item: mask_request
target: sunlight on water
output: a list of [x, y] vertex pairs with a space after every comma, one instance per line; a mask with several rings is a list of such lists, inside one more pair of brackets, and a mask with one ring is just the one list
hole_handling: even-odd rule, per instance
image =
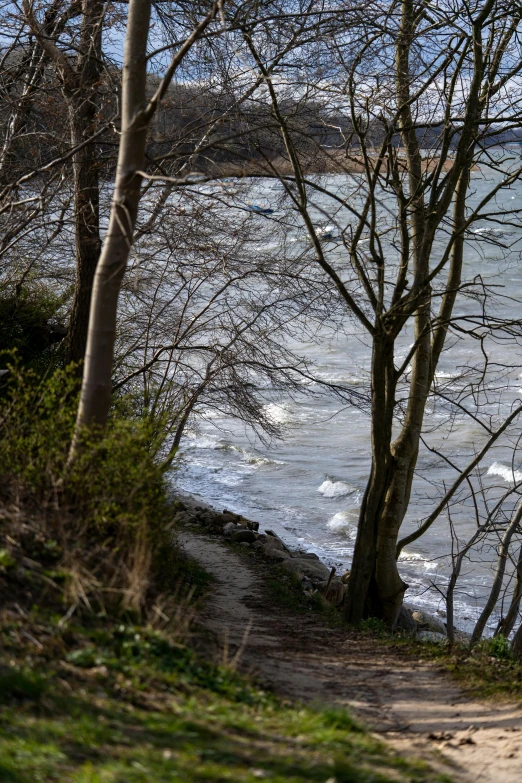
[[[301, 544], [341, 570], [349, 566], [352, 556], [359, 508], [370, 468], [368, 413], [339, 403], [308, 381], [303, 385], [317, 395], [267, 401], [264, 410], [269, 419], [287, 430], [284, 441], [263, 446], [240, 424], [214, 413], [200, 423], [197, 436], [184, 439], [183, 458], [174, 478], [179, 487], [221, 508], [226, 507], [261, 521], [261, 525], [274, 529], [291, 544]], [[370, 350], [367, 337], [348, 321], [344, 331], [317, 333], [321, 341], [290, 346], [315, 365], [317, 377], [366, 393], [369, 387]], [[402, 552], [401, 570], [410, 587], [407, 599], [433, 609], [443, 605], [440, 591], [447, 585], [450, 567], [451, 540], [447, 520], [441, 517], [425, 536], [415, 542], [414, 551]], [[448, 404], [430, 400], [426, 418], [426, 436], [432, 446], [442, 449], [462, 469], [486, 440], [484, 428], [455, 409], [448, 429]], [[517, 319], [522, 296], [522, 278], [511, 279], [514, 262], [508, 265], [494, 240], [498, 234], [480, 225], [466, 247], [469, 276], [481, 275], [485, 282], [509, 286], [509, 297], [502, 301], [503, 312]], [[402, 529], [404, 534], [414, 531], [457, 476], [454, 469], [425, 450], [421, 451], [410, 507]], [[491, 567], [497, 555], [492, 549], [466, 565], [454, 600], [461, 627], [471, 627], [491, 581]], [[499, 344], [495, 347], [495, 361], [514, 365], [483, 409], [490, 413], [493, 424], [500, 422], [519, 398], [522, 359], [511, 346]], [[442, 357], [435, 380], [442, 390], [458, 390], [466, 367], [481, 360], [479, 341], [460, 337]], [[482, 481], [491, 485], [522, 480], [522, 471], [510, 468], [511, 451], [499, 445], [482, 469]], [[465, 541], [476, 528], [472, 500], [464, 497], [454, 508], [454, 521], [460, 542]], [[407, 357], [414, 336], [407, 329], [396, 350], [399, 364]], [[273, 198], [272, 183], [265, 187], [260, 183], [259, 199], [269, 202]], [[334, 260], [342, 264], [342, 253], [333, 242], [326, 245]], [[347, 181], [341, 177], [328, 177], [329, 185], [341, 189]], [[480, 199], [484, 182], [476, 177], [474, 200]], [[458, 313], [469, 313], [475, 304], [463, 300]], [[521, 230], [510, 227], [510, 243], [520, 238]], [[327, 211], [328, 202], [317, 204]], [[295, 242], [304, 241], [296, 233]], [[343, 214], [336, 215], [337, 225]]]

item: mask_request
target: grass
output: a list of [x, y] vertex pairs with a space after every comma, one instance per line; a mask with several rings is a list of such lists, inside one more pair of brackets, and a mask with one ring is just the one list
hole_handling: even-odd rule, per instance
[[278, 699], [227, 668], [216, 666], [158, 630], [87, 616], [60, 626], [59, 617], [39, 608], [24, 617], [9, 613], [3, 619], [0, 642], [0, 780], [12, 783], [36, 783], [52, 781], [84, 783], [218, 783], [222, 781], [288, 783], [384, 783], [388, 781], [424, 783], [449, 780], [435, 774], [422, 762], [410, 762], [396, 755], [358, 725], [346, 711], [301, 707]]
[[469, 694], [482, 699], [502, 699], [514, 701], [522, 701], [522, 662], [514, 659], [505, 640], [499, 638], [484, 640], [471, 649], [464, 645], [457, 645], [450, 649], [444, 645], [415, 642], [410, 639], [403, 639], [405, 651], [420, 658], [435, 660], [443, 665], [458, 681]]
[[262, 555], [240, 545], [228, 542], [229, 546], [242, 557], [248, 560], [249, 564], [259, 570], [268, 593], [268, 598], [274, 603], [294, 613], [305, 613], [314, 612], [320, 614], [327, 624], [334, 627], [341, 627], [346, 626], [341, 610], [326, 601], [324, 597], [317, 591], [310, 594], [304, 591], [300, 579], [294, 574], [287, 571], [281, 566]]

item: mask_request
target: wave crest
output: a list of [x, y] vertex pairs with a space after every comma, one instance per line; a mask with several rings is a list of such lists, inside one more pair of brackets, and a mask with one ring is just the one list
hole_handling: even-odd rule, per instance
[[316, 491], [320, 493], [324, 496], [330, 498], [340, 497], [350, 495], [357, 492], [357, 488], [342, 481], [331, 481], [330, 479], [326, 479]]

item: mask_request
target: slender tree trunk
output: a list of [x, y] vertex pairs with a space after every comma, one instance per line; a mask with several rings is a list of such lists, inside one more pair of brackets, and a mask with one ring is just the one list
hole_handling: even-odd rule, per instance
[[95, 273], [101, 250], [99, 219], [99, 177], [95, 142], [83, 143], [93, 136], [96, 130], [99, 108], [99, 92], [102, 73], [102, 24], [104, 9], [104, 0], [83, 0], [83, 14], [80, 38], [80, 50], [76, 70], [77, 82], [69, 99], [69, 110], [72, 147], [83, 145], [75, 155], [73, 162], [76, 263], [76, 282], [70, 318], [66, 349], [66, 361], [79, 363], [83, 360], [86, 348], [90, 306]]
[[511, 602], [506, 617], [502, 618], [498, 624], [494, 636], [502, 635], [507, 639], [511, 633], [517, 618], [522, 598], [522, 546], [521, 546], [518, 557], [516, 571], [516, 578]]
[[90, 312], [87, 343], [78, 413], [69, 456], [69, 464], [74, 461], [79, 449], [82, 431], [87, 428], [103, 427], [107, 422], [111, 400], [112, 370], [116, 332], [118, 299], [133, 240], [141, 192], [148, 127], [158, 106], [165, 94], [180, 63], [214, 18], [218, 7], [217, 2], [212, 5], [206, 16], [194, 29], [174, 55], [153, 97], [147, 102], [146, 90], [147, 74], [147, 48], [152, 0], [129, 0], [122, 75], [122, 96], [121, 129], [116, 177], [108, 230], [96, 270]]
[[[0, 184], [3, 188], [7, 183], [11, 149], [17, 138], [23, 131], [31, 110], [31, 103], [33, 96], [40, 85], [45, 68], [45, 55], [37, 41], [33, 43], [29, 51], [23, 57], [21, 70], [24, 75], [22, 91], [8, 120], [0, 156]], [[55, 23], [62, 4], [61, 0], [54, 0], [45, 13], [42, 25], [42, 32], [48, 36], [52, 34]]]
[[360, 517], [346, 605], [346, 617], [351, 622], [358, 623], [365, 615], [372, 614], [383, 619], [391, 628], [395, 624], [407, 586], [400, 577], [396, 556], [398, 533], [408, 506], [426, 402], [430, 386], [430, 291], [426, 283], [429, 272], [428, 264], [431, 235], [426, 229], [423, 200], [421, 156], [410, 108], [410, 82], [409, 61], [411, 41], [415, 28], [415, 14], [412, 0], [404, 0], [401, 9], [402, 18], [396, 53], [396, 82], [401, 133], [408, 163], [410, 202], [407, 218], [412, 225], [412, 248], [415, 277], [413, 285], [417, 299], [415, 307], [415, 334], [417, 349], [413, 358], [413, 368], [406, 418], [399, 437], [392, 443], [392, 425], [395, 401], [396, 373], [393, 361], [393, 343], [405, 320], [403, 315], [388, 319], [382, 330], [388, 334], [386, 356], [374, 341], [374, 364], [372, 370], [372, 471]]
[[518, 628], [514, 636], [512, 643], [511, 649], [514, 657], [519, 660], [522, 659], [522, 623]]
[[522, 501], [521, 501], [514, 514], [512, 519], [503, 536], [500, 545], [497, 566], [493, 583], [490, 595], [472, 633], [471, 642], [473, 644], [477, 643], [481, 638], [488, 620], [496, 605], [502, 586], [509, 549], [512, 537], [519, 525], [522, 519]]
[[129, 5], [122, 80], [122, 122], [116, 178], [109, 225], [95, 276], [81, 394], [77, 418], [77, 426], [71, 450], [71, 456], [75, 455], [78, 444], [78, 437], [82, 428], [106, 424], [110, 405], [112, 369], [115, 339], [118, 298], [132, 243], [140, 196], [142, 177], [137, 172], [144, 168], [147, 127], [144, 111], [146, 106], [146, 57], [151, 8], [151, 0], [131, 0]]

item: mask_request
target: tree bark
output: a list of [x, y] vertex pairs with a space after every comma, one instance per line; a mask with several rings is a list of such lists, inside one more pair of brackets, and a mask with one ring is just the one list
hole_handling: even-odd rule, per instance
[[499, 553], [496, 571], [490, 595], [473, 631], [471, 639], [471, 644], [476, 644], [481, 638], [488, 620], [496, 605], [502, 585], [511, 540], [522, 519], [522, 502], [520, 502], [502, 538], [499, 549]]
[[71, 456], [75, 454], [79, 444], [79, 434], [84, 427], [103, 426], [107, 420], [111, 396], [111, 384], [118, 298], [132, 243], [140, 196], [142, 177], [138, 172], [144, 168], [146, 140], [148, 127], [144, 113], [146, 106], [146, 57], [151, 8], [151, 0], [132, 0], [129, 4], [127, 29], [125, 41], [122, 83], [122, 112], [121, 133], [115, 185], [108, 231], [95, 275], [82, 386], [75, 434], [71, 448]]
[[83, 0], [83, 13], [80, 37], [80, 49], [76, 69], [77, 82], [69, 99], [69, 110], [71, 134], [71, 145], [75, 147], [84, 144], [73, 157], [76, 266], [76, 282], [66, 345], [66, 361], [80, 363], [84, 358], [86, 348], [90, 306], [95, 273], [101, 249], [99, 218], [99, 178], [95, 142], [84, 143], [96, 132], [99, 107], [99, 91], [102, 74], [102, 23], [104, 11], [104, 0]]
[[345, 615], [348, 622], [356, 625], [369, 614], [380, 616], [378, 595], [376, 581], [376, 564], [378, 556], [378, 527], [388, 485], [392, 459], [390, 448], [395, 398], [395, 375], [393, 349], [393, 344], [382, 331], [374, 336], [372, 358], [372, 468], [361, 508], [347, 597]]
[[522, 598], [522, 545], [519, 552], [516, 569], [516, 576], [512, 599], [507, 614], [499, 622], [496, 630], [494, 636], [503, 635], [506, 639], [510, 636], [516, 621], [519, 611], [520, 605]]

